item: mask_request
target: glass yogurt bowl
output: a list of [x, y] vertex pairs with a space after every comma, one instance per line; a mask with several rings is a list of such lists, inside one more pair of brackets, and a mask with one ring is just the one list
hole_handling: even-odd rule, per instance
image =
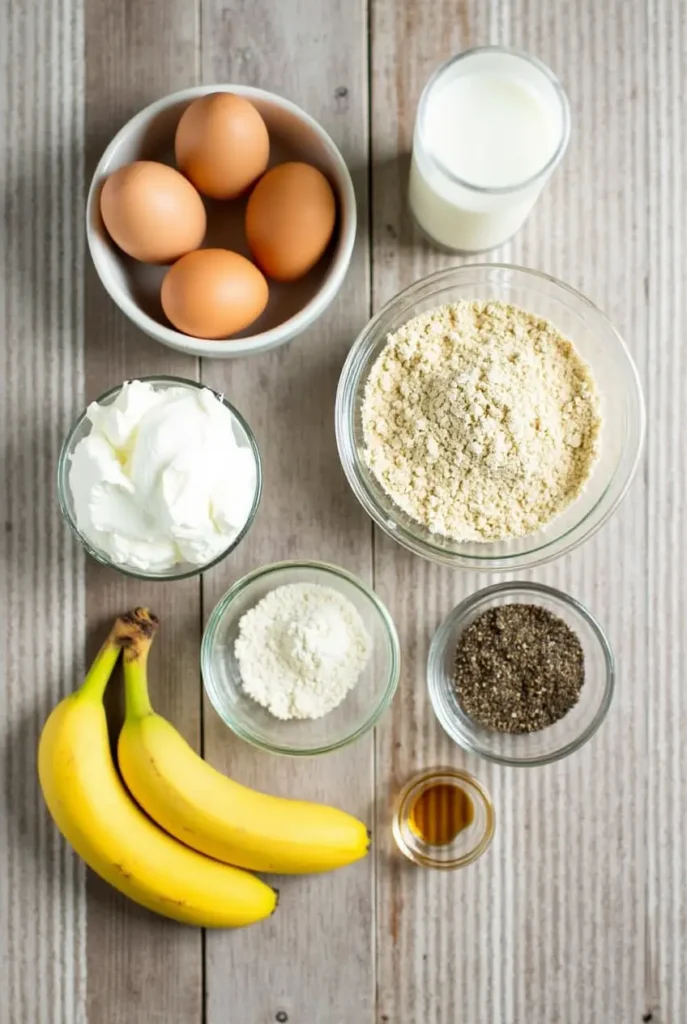
[[[154, 580], [175, 580], [193, 577], [218, 564], [239, 545], [253, 524], [259, 504], [262, 490], [262, 474], [261, 461], [257, 443], [249, 425], [238, 411], [220, 394], [213, 392], [232, 414], [235, 437], [239, 446], [249, 448], [253, 455], [255, 466], [255, 491], [248, 516], [242, 528], [234, 539], [217, 557], [206, 563], [199, 565], [181, 561], [168, 569], [157, 571], [144, 571], [128, 565], [114, 562], [107, 553], [97, 548], [78, 527], [69, 480], [69, 473], [71, 456], [80, 440], [89, 434], [91, 427], [85, 408], [72, 426], [64, 441], [58, 461], [57, 478], [58, 497], [63, 516], [88, 554], [102, 564], [113, 568], [125, 575], [141, 579]], [[196, 390], [214, 390], [201, 383], [182, 378], [163, 375], [136, 378], [141, 381], [152, 384], [156, 390], [168, 388], [186, 388]], [[115, 401], [123, 385], [118, 385], [96, 399], [98, 405], [108, 405]]]
[[[576, 548], [601, 527], [616, 510], [631, 482], [640, 457], [645, 425], [644, 403], [636, 367], [620, 335], [600, 310], [574, 289], [545, 274], [508, 265], [474, 264], [436, 272], [399, 293], [368, 323], [354, 343], [342, 370], [337, 393], [335, 419], [339, 455], [348, 481], [364, 509], [383, 530], [409, 550], [425, 558], [454, 567], [503, 571], [530, 567], [550, 561]], [[401, 510], [383, 489], [365, 463], [361, 409], [368, 376], [389, 335], [419, 313], [459, 300], [500, 301], [519, 306], [552, 322], [569, 339], [590, 366], [600, 392], [602, 424], [599, 458], [583, 492], [565, 511], [539, 532], [526, 537], [490, 542], [457, 542], [433, 533]]]

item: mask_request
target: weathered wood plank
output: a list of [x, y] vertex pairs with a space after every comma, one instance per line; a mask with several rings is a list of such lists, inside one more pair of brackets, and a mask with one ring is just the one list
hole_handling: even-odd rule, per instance
[[[458, 1017], [484, 1024], [588, 1024], [589, 1020], [678, 1022], [685, 1006], [687, 828], [677, 813], [687, 787], [680, 751], [686, 712], [679, 674], [686, 591], [678, 573], [684, 542], [679, 519], [685, 500], [680, 413], [685, 394], [684, 333], [685, 124], [680, 95], [687, 41], [681, 3], [544, 5], [531, 0], [423, 4], [377, 0], [372, 5], [374, 307], [416, 278], [451, 261], [421, 243], [405, 214], [405, 185], [415, 102], [436, 62], [465, 46], [505, 41], [537, 53], [561, 73], [574, 107], [571, 151], [515, 243], [492, 255], [548, 270], [591, 295], [625, 334], [648, 384], [650, 425], [647, 481], [637, 481], [619, 516], [576, 555], [532, 574], [581, 596], [607, 626], [621, 663], [618, 696], [605, 727], [588, 748], [561, 765], [530, 773], [495, 770], [457, 752], [441, 734], [425, 696], [424, 661], [433, 628], [457, 599], [487, 582], [487, 577], [438, 571], [376, 537], [376, 585], [397, 618], [406, 657], [403, 686], [376, 739], [376, 797], [372, 795], [373, 756], [370, 741], [310, 766], [270, 759], [233, 740], [206, 707], [205, 738], [208, 759], [250, 784], [335, 801], [371, 819], [376, 811], [379, 923], [373, 939], [374, 865], [371, 861], [335, 876], [285, 883], [279, 915], [258, 929], [208, 937], [207, 1021], [263, 1024], [282, 1010], [301, 1024], [373, 1020], [378, 949], [377, 1024], [453, 1024]], [[4, 201], [0, 302], [5, 328], [0, 389], [3, 507], [0, 528], [1, 677], [0, 745], [5, 812], [0, 819], [0, 1023], [200, 1022], [204, 1015], [200, 935], [141, 912], [89, 876], [56, 833], [42, 807], [35, 777], [35, 742], [48, 709], [75, 684], [113, 614], [132, 603], [151, 602], [164, 620], [151, 667], [154, 700], [196, 745], [200, 739], [199, 651], [200, 584], [140, 585], [88, 565], [59, 519], [52, 476], [61, 438], [84, 401], [127, 376], [157, 371], [196, 376], [197, 365], [144, 339], [111, 305], [84, 253], [83, 208], [87, 176], [114, 130], [149, 100], [196, 81], [243, 81], [285, 92], [328, 126], [356, 173], [362, 226], [357, 259], [338, 301], [319, 325], [284, 351], [230, 365], [205, 363], [205, 380], [227, 390], [255, 427], [265, 460], [266, 492], [258, 523], [238, 554], [206, 578], [204, 615], [234, 577], [258, 564], [293, 555], [323, 556], [371, 577], [370, 528], [338, 470], [331, 423], [334, 388], [344, 353], [368, 312], [365, 4], [298, 0], [282, 5], [201, 3], [202, 50], [195, 5], [147, 3], [119, 7], [92, 0], [76, 0], [8, 6], [8, 26], [0, 36], [0, 106], [8, 140], [0, 172]], [[399, 786], [418, 767], [443, 761], [467, 765], [487, 782], [497, 805], [498, 832], [491, 854], [464, 873], [436, 877], [401, 863], [392, 848], [388, 811]], [[643, 941], [648, 908], [648, 957]]]
[[71, 1024], [85, 1020], [85, 872], [55, 831], [41, 800], [35, 768], [37, 737], [50, 708], [70, 690], [83, 671], [85, 626], [83, 558], [60, 519], [54, 484], [54, 470], [62, 438], [83, 395], [83, 156], [82, 3], [65, 0], [57, 5], [37, 1], [30, 5], [5, 5], [0, 45], [0, 115], [5, 130], [0, 178], [3, 201], [0, 253], [0, 312], [3, 328], [0, 380], [0, 734], [0, 991], [0, 1021], [4, 1023]]
[[672, 1024], [685, 1018], [687, 1003], [687, 819], [682, 811], [687, 793], [687, 768], [684, 755], [687, 715], [684, 677], [685, 625], [687, 618], [687, 578], [684, 571], [687, 540], [684, 524], [687, 496], [685, 470], [687, 447], [682, 424], [687, 397], [685, 236], [687, 232], [687, 120], [683, 92], [687, 52], [687, 14], [684, 3], [650, 3], [648, 56], [650, 108], [647, 153], [650, 193], [635, 200], [644, 207], [648, 224], [650, 269], [648, 283], [650, 316], [648, 327], [649, 370], [648, 503], [649, 607], [648, 660], [651, 670], [647, 680], [649, 763], [648, 821], [649, 963], [649, 1006], [658, 1024]]
[[[527, 1020], [579, 1024], [592, 1020], [639, 1020], [644, 1007], [644, 881], [646, 734], [646, 489], [639, 480], [621, 512], [600, 536], [569, 558], [529, 575], [561, 587], [588, 603], [606, 627], [620, 658], [620, 690], [607, 723], [588, 747], [567, 761], [547, 768], [520, 772], [490, 767], [452, 747], [435, 721], [425, 693], [425, 658], [432, 631], [457, 600], [489, 582], [487, 575], [445, 572], [402, 554], [387, 538], [377, 538], [375, 568], [376, 588], [392, 607], [404, 645], [405, 676], [399, 697], [377, 733], [377, 832], [381, 846], [378, 909], [378, 1020], [396, 1024], [465, 1020], [503, 1024]], [[405, 207], [406, 167], [417, 98], [429, 73], [440, 60], [467, 46], [501, 41], [536, 53], [560, 72], [572, 102], [574, 134], [570, 152], [525, 229], [511, 244], [485, 258], [529, 264], [562, 277], [597, 301], [625, 335], [644, 372], [647, 364], [646, 299], [641, 284], [647, 272], [644, 147], [647, 104], [644, 12], [640, 5], [543, 5], [532, 2], [417, 5], [376, 0], [372, 20], [373, 302], [375, 309], [401, 287], [452, 260], [427, 248], [412, 230]], [[443, 762], [466, 765], [488, 784], [497, 806], [497, 835], [491, 852], [481, 861], [457, 875], [430, 874], [400, 863], [388, 829], [388, 808], [398, 787], [419, 767]]]
[[[308, 557], [332, 561], [371, 579], [371, 528], [349, 491], [338, 464], [333, 429], [333, 402], [338, 373], [349, 345], [369, 313], [368, 266], [365, 237], [367, 156], [365, 14], [363, 2], [296, 0], [285, 5], [262, 2], [230, 6], [202, 0], [202, 77], [206, 82], [240, 82], [274, 90], [298, 102], [331, 133], [355, 173], [358, 192], [360, 233], [356, 257], [339, 296], [324, 317], [304, 336], [274, 353], [229, 363], [203, 361], [202, 379], [225, 391], [253, 426], [264, 459], [265, 492], [256, 525], [237, 552], [204, 579], [204, 610], [206, 616], [228, 585], [249, 568], [285, 557]], [[240, 933], [207, 934], [207, 1024], [224, 1024], [231, 1006], [242, 1024], [260, 1024], [281, 1019], [280, 1010], [299, 1024], [345, 1024], [372, 1020], [374, 996], [372, 860], [332, 875], [280, 881], [281, 905], [271, 921]], [[204, 726], [206, 758], [242, 781], [279, 793], [328, 800], [370, 820], [372, 815], [372, 740], [366, 737], [350, 749], [312, 763], [271, 757], [254, 751], [234, 738], [207, 705]]]
[[[118, 895], [93, 875], [88, 875], [88, 1024], [192, 1024], [202, 1019], [202, 933], [150, 915]], [[193, 5], [152, 1], [122, 7], [97, 0], [87, 0], [85, 46], [87, 169], [90, 174], [109, 139], [130, 116], [155, 98], [195, 83], [197, 50], [196, 13]], [[169, 717], [196, 747], [200, 738], [200, 691], [199, 686], [200, 580], [155, 584], [131, 580], [89, 562], [86, 578], [89, 638], [95, 646], [117, 612], [146, 602], [160, 615], [161, 627], [151, 659], [151, 697], [158, 710]], [[110, 301], [89, 260], [86, 281], [86, 396], [88, 401], [122, 380], [152, 373], [169, 373], [192, 378], [197, 377], [197, 361], [160, 346], [137, 331]]]

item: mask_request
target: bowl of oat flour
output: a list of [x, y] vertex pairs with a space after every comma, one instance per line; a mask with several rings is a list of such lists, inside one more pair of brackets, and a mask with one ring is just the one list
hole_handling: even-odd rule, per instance
[[582, 543], [610, 518], [630, 486], [641, 452], [645, 423], [644, 404], [636, 368], [620, 335], [600, 310], [576, 291], [544, 274], [508, 265], [476, 264], [437, 272], [395, 296], [368, 324], [353, 345], [341, 374], [336, 403], [336, 432], [341, 462], [354, 493], [373, 520], [399, 543], [419, 555], [447, 565], [490, 570], [528, 568], [556, 558]]
[[201, 664], [205, 689], [216, 712], [236, 734], [264, 750], [291, 755], [311, 755], [327, 752], [350, 743], [371, 729], [390, 702], [397, 687], [400, 670], [400, 648], [395, 626], [385, 606], [367, 585], [343, 569], [323, 563], [290, 561], [262, 567], [237, 582], [222, 598], [211, 615], [202, 641]]

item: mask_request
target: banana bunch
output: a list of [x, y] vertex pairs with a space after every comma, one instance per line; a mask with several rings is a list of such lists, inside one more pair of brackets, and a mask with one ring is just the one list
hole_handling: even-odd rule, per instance
[[[277, 906], [277, 892], [244, 869], [283, 873], [323, 872], [363, 858], [369, 846], [369, 834], [360, 821], [336, 808], [261, 794], [220, 774], [197, 755], [172, 725], [152, 710], [148, 694], [147, 659], [158, 621], [147, 609], [137, 609], [116, 621], [80, 688], [54, 708], [43, 729], [38, 748], [38, 774], [47, 807], [61, 832], [88, 866], [125, 895], [153, 911], [185, 923], [218, 928], [248, 925], [269, 916]], [[103, 700], [104, 690], [122, 651], [127, 711], [117, 750], [122, 782], [111, 753]]]

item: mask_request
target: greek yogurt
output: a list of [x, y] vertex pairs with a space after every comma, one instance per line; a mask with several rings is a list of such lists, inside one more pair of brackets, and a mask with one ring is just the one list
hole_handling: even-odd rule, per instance
[[77, 527], [93, 547], [115, 564], [142, 572], [161, 573], [183, 563], [198, 567], [211, 562], [230, 546], [247, 522], [254, 501], [257, 484], [257, 460], [242, 429], [228, 407], [211, 390], [179, 385], [162, 386], [136, 380], [124, 383], [115, 400], [109, 404], [91, 403], [86, 413], [92, 429], [75, 447], [68, 473]]

